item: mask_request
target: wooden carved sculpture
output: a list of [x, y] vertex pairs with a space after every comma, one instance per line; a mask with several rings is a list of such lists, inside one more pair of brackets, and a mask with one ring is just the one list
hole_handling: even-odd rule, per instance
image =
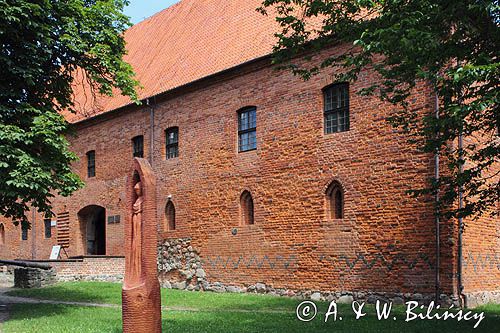
[[156, 183], [154, 175], [147, 160], [140, 158], [135, 158], [132, 176], [127, 180], [127, 212], [125, 228], [125, 252], [126, 256], [125, 275], [122, 291], [122, 305], [123, 333], [161, 333], [161, 305], [157, 266], [157, 225], [156, 202]]

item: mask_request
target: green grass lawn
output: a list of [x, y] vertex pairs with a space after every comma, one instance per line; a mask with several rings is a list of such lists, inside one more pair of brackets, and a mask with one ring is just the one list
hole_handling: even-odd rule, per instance
[[[280, 310], [287, 311], [293, 309], [298, 305], [297, 300], [288, 298], [254, 294], [237, 294], [205, 292], [191, 292], [169, 289], [161, 289], [162, 306], [202, 310], [222, 311], [235, 310]], [[13, 290], [7, 293], [8, 295], [49, 300], [71, 301], [114, 304], [121, 304], [121, 284], [97, 282], [74, 282], [70, 283], [62, 283], [54, 286], [37, 289], [21, 289]]]
[[[162, 311], [164, 332], [197, 332], [298, 332], [414, 332], [497, 332], [500, 325], [500, 305], [489, 305], [478, 310], [486, 312], [486, 317], [477, 329], [472, 329], [476, 321], [460, 322], [454, 320], [442, 321], [416, 320], [405, 324], [405, 307], [396, 307], [390, 320], [377, 321], [374, 306], [366, 307], [367, 316], [356, 321], [349, 305], [339, 305], [339, 312], [343, 320], [324, 322], [324, 314], [329, 306], [323, 302], [317, 302], [319, 314], [312, 322], [301, 322], [295, 318], [295, 308], [301, 301], [288, 298], [245, 294], [224, 294], [170, 290], [162, 290], [162, 304], [175, 309]], [[121, 332], [121, 312], [119, 308], [97, 308], [73, 306], [38, 304], [22, 305], [18, 304], [10, 307], [10, 319], [2, 325], [4, 332]], [[106, 283], [66, 283], [51, 287], [29, 290], [15, 290], [8, 293], [11, 295], [56, 300], [94, 302], [120, 304], [121, 285]], [[397, 320], [392, 320], [395, 315]]]

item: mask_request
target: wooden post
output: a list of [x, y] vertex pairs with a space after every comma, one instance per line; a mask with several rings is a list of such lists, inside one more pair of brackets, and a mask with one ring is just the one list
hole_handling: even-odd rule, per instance
[[122, 291], [122, 305], [123, 333], [161, 333], [161, 309], [160, 288], [158, 279], [157, 254], [158, 235], [157, 230], [156, 183], [155, 177], [148, 161], [142, 158], [135, 158], [132, 172], [128, 178], [126, 190], [127, 196], [127, 213], [125, 217], [125, 276]]

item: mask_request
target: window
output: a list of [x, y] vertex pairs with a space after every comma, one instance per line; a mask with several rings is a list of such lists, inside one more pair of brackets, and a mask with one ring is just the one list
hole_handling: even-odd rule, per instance
[[256, 131], [256, 107], [248, 107], [243, 109], [238, 112], [238, 124], [239, 152], [254, 150], [257, 148]]
[[24, 240], [28, 240], [28, 229], [26, 227], [22, 226], [21, 229], [21, 238], [24, 242]]
[[325, 130], [325, 134], [348, 131], [350, 127], [349, 110], [349, 86], [346, 82], [345, 83], [337, 84], [327, 87], [323, 90], [324, 98], [324, 108]]
[[0, 245], [5, 245], [5, 229], [3, 224], [0, 224]]
[[241, 220], [241, 224], [246, 225], [253, 225], [254, 223], [254, 207], [253, 200], [251, 195], [249, 191], [244, 191], [241, 196], [240, 200]]
[[52, 234], [51, 219], [44, 219], [44, 229], [45, 237], [46, 239], [51, 238]]
[[175, 207], [172, 201], [170, 199], [167, 203], [165, 210], [166, 222], [167, 231], [168, 230], [175, 230], [176, 226], [175, 221]]
[[166, 130], [166, 159], [170, 159], [178, 157], [179, 153], [178, 145], [179, 133], [178, 127], [173, 127]]
[[137, 157], [141, 158], [144, 157], [144, 138], [141, 134], [141, 136], [137, 136], [132, 139], [133, 143], [133, 157]]
[[334, 181], [328, 188], [326, 192], [326, 196], [328, 209], [328, 214], [331, 219], [343, 219], [344, 201], [344, 195], [343, 190], [339, 182]]
[[121, 219], [121, 216], [119, 215], [114, 215], [112, 216], [108, 216], [108, 224], [119, 224]]
[[94, 177], [95, 177], [96, 172], [95, 165], [95, 151], [90, 151], [86, 153], [87, 157], [87, 174], [89, 178]]

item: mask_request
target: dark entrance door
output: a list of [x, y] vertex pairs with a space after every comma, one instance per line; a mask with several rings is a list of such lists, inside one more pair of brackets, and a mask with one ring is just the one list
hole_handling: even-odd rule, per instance
[[106, 227], [105, 223], [106, 213], [104, 207], [93, 205], [84, 208], [79, 212], [79, 216], [84, 244], [86, 247], [85, 255], [106, 255]]

